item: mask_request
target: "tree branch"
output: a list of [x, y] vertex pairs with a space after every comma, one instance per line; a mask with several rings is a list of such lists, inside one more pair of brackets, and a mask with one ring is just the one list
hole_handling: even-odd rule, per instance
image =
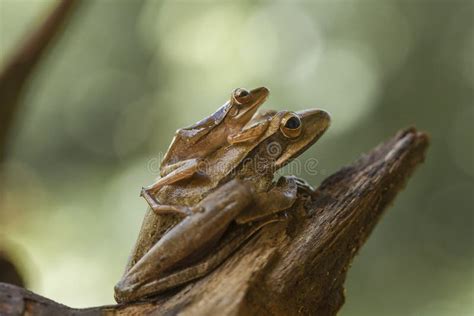
[[41, 59], [45, 50], [62, 28], [77, 0], [61, 0], [50, 14], [40, 26], [33, 32], [28, 37], [15, 52], [12, 57], [5, 65], [4, 69], [0, 71], [0, 162], [4, 159], [6, 152], [6, 147], [8, 135], [20, 103], [19, 100], [23, 93], [24, 87], [35, 67]]
[[335, 315], [344, 302], [343, 284], [351, 261], [370, 234], [383, 212], [403, 187], [417, 165], [423, 161], [428, 144], [428, 136], [413, 129], [408, 129], [398, 133], [395, 137], [374, 149], [351, 165], [342, 169], [325, 180], [312, 197], [303, 194], [288, 213], [288, 221], [265, 226], [260, 233], [210, 274], [199, 280], [174, 291], [145, 302], [122, 305], [105, 306], [87, 309], [71, 309], [20, 288], [4, 284], [0, 284], [0, 313], [23, 313], [27, 311], [34, 314], [97, 315], [138, 315], [152, 313], [156, 315], [249, 315], [271, 314], [276, 315], [292, 315], [298, 313], [306, 315]]

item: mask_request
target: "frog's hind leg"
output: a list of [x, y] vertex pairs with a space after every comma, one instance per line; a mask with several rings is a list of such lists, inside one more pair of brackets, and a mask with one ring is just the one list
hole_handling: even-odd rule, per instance
[[[252, 237], [263, 227], [271, 223], [285, 221], [281, 218], [272, 218], [261, 223], [250, 227], [242, 232], [242, 229], [237, 229], [222, 241], [216, 250], [205, 258], [200, 262], [193, 265], [171, 273], [163, 277], [146, 284], [136, 290], [131, 295], [127, 297], [127, 301], [134, 300], [138, 298], [146, 297], [152, 294], [157, 294], [205, 276], [214, 270], [247, 241]], [[124, 302], [122, 297], [120, 297], [120, 292], [116, 292], [116, 300], [119, 302]]]
[[254, 205], [247, 209], [236, 218], [236, 222], [239, 224], [243, 224], [259, 220], [271, 215], [282, 211], [291, 207], [296, 200], [299, 184], [296, 177], [281, 177], [276, 184], [270, 191], [257, 194]]
[[165, 206], [160, 204], [154, 197], [155, 193], [159, 190], [164, 186], [177, 182], [181, 180], [189, 178], [195, 174], [199, 167], [199, 161], [196, 159], [191, 159], [180, 163], [180, 166], [175, 169], [162, 178], [158, 179], [156, 182], [149, 186], [142, 188], [140, 195], [146, 200], [149, 205], [156, 213], [163, 214], [175, 213], [189, 215], [189, 212], [184, 208], [172, 206]]
[[209, 245], [221, 238], [228, 226], [253, 200], [253, 192], [251, 188], [240, 180], [234, 179], [210, 194], [191, 210], [199, 210], [184, 219], [165, 234], [130, 268], [116, 286], [115, 290], [117, 299], [121, 301], [129, 301], [142, 296], [135, 293], [141, 288], [154, 281], [181, 262], [202, 251]]

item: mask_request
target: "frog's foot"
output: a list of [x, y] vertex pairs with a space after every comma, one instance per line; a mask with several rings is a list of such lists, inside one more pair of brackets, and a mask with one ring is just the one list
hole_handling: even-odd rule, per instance
[[119, 303], [130, 301], [137, 289], [138, 289], [140, 285], [141, 284], [132, 282], [129, 278], [123, 278], [115, 285], [114, 290], [114, 294], [115, 300]]
[[247, 209], [236, 218], [236, 222], [239, 224], [243, 224], [256, 221], [265, 218], [270, 215], [283, 211], [291, 207], [294, 203], [296, 201], [298, 189], [298, 184], [294, 177], [281, 177], [273, 188], [267, 192], [258, 193], [255, 198], [255, 202], [253, 206]]
[[142, 188], [141, 195], [147, 202], [152, 210], [158, 215], [171, 214], [179, 215], [185, 217], [190, 215], [194, 212], [190, 208], [185, 206], [165, 205], [160, 204], [150, 192], [150, 191], [145, 188]]
[[306, 180], [299, 178], [295, 176], [289, 176], [285, 178], [287, 178], [290, 179], [296, 183], [298, 190], [299, 193], [305, 194], [309, 196], [313, 196], [315, 190]]

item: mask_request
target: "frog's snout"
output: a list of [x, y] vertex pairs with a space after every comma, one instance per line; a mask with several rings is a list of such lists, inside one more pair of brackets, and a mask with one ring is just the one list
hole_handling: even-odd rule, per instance
[[250, 91], [250, 94], [255, 96], [260, 97], [266, 98], [269, 94], [270, 92], [268, 88], [264, 87], [260, 87], [255, 89], [254, 89]]
[[248, 109], [252, 109], [256, 110], [261, 104], [263, 104], [269, 95], [270, 92], [268, 88], [264, 87], [260, 87], [250, 91], [250, 95], [252, 96], [252, 101]]
[[310, 134], [320, 136], [327, 130], [330, 125], [331, 121], [331, 117], [329, 113], [323, 110], [319, 109], [311, 109], [297, 112], [297, 114], [300, 118], [303, 124]]

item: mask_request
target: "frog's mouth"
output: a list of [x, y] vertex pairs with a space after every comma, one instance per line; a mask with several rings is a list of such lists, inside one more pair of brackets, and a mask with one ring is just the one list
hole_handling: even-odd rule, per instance
[[269, 90], [264, 87], [260, 87], [250, 91], [251, 99], [243, 105], [242, 103], [239, 113], [235, 117], [240, 120], [245, 120], [249, 121], [256, 112], [259, 107], [265, 102], [269, 94]]
[[278, 169], [289, 163], [293, 159], [297, 157], [313, 144], [323, 135], [330, 125], [330, 115], [325, 111], [318, 109], [310, 109], [307, 110], [296, 112], [296, 115], [300, 118], [302, 126], [302, 132], [296, 139], [291, 141], [285, 150], [285, 151], [278, 159], [274, 166]]

